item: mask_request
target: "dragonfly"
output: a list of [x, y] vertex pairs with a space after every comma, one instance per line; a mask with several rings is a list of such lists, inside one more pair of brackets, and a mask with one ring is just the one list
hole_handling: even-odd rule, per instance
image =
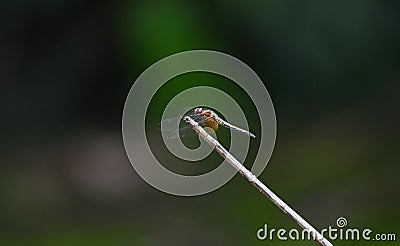
[[189, 116], [203, 127], [208, 127], [214, 131], [218, 129], [219, 125], [233, 130], [246, 135], [252, 138], [255, 138], [255, 135], [247, 130], [241, 128], [229, 123], [221, 118], [215, 112], [210, 109], [198, 107], [193, 110], [192, 114], [187, 114], [181, 117], [177, 117], [168, 119], [161, 121], [160, 126], [161, 131], [166, 132], [166, 138], [170, 139], [182, 137], [189, 137], [194, 136], [197, 134], [192, 130], [191, 126], [187, 125], [179, 127], [180, 120], [181, 122], [185, 116]]

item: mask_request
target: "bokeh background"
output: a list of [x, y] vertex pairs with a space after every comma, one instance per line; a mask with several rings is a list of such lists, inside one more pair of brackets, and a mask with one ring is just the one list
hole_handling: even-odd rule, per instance
[[[258, 241], [256, 233], [266, 222], [270, 227], [298, 228], [290, 219], [239, 176], [217, 191], [198, 197], [178, 197], [162, 193], [149, 186], [135, 173], [126, 156], [121, 135], [121, 118], [125, 98], [133, 82], [149, 65], [166, 56], [182, 51], [194, 49], [211, 49], [227, 53], [244, 61], [257, 72], [270, 92], [277, 113], [278, 133], [275, 150], [268, 166], [260, 178], [291, 206], [319, 229], [336, 224], [337, 217], [346, 216], [350, 227], [361, 228], [369, 227], [376, 232], [399, 234], [400, 224], [399, 204], [400, 70], [399, 48], [400, 38], [400, 5], [398, 1], [351, 0], [347, 1], [300, 1], [278, 0], [238, 2], [228, 1], [209, 2], [165, 1], [26, 1], [5, 1], [0, 2], [0, 100], [1, 104], [0, 175], [0, 245], [212, 245], [318, 245], [313, 242]], [[164, 103], [170, 94], [197, 82], [196, 78], [178, 81], [158, 99]], [[392, 242], [335, 241], [335, 245], [396, 245]], [[156, 125], [158, 114], [148, 120], [149, 126]], [[157, 140], [158, 130], [147, 132]], [[163, 144], [155, 144], [155, 150], [162, 152]], [[243, 109], [249, 113], [251, 105], [244, 104]], [[162, 102], [154, 110], [162, 111]], [[258, 151], [254, 143], [252, 153]]]

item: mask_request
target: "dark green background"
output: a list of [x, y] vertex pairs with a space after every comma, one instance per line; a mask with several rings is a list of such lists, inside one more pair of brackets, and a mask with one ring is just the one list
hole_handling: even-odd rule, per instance
[[[256, 231], [266, 223], [272, 228], [296, 228], [295, 224], [240, 176], [213, 193], [197, 197], [176, 197], [159, 192], [148, 185], [134, 172], [125, 154], [121, 134], [121, 116], [125, 98], [134, 80], [150, 65], [163, 57], [185, 50], [206, 49], [221, 51], [241, 59], [257, 72], [270, 92], [277, 113], [278, 133], [275, 150], [267, 168], [259, 178], [318, 229], [334, 225], [339, 216], [347, 217], [348, 227], [373, 229], [375, 233], [399, 233], [399, 162], [400, 88], [399, 81], [400, 5], [398, 1], [297, 1], [279, 0], [240, 2], [225, 1], [189, 3], [185, 1], [2, 1], [0, 5], [0, 100], [1, 104], [0, 173], [0, 245], [118, 245], [317, 245], [311, 242], [258, 241]], [[199, 82], [197, 75], [188, 75], [162, 92], [159, 100], [165, 104], [170, 96]], [[392, 242], [336, 241], [334, 245], [396, 245]], [[153, 140], [157, 138], [157, 113], [148, 118], [148, 134]], [[226, 92], [237, 94], [246, 112], [251, 112], [252, 106], [235, 88], [227, 85]], [[194, 172], [206, 170], [217, 163], [209, 162], [207, 167], [192, 166]], [[251, 157], [257, 150], [256, 138], [246, 165], [251, 166]], [[163, 144], [154, 141], [153, 148], [163, 154]], [[152, 109], [161, 113], [161, 103]], [[163, 157], [168, 164], [168, 154]]]

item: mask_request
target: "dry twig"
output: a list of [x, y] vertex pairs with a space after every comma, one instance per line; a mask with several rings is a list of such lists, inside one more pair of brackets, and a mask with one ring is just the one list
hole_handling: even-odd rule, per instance
[[244, 177], [272, 202], [293, 220], [301, 227], [309, 232], [313, 235], [315, 240], [324, 246], [332, 246], [332, 244], [320, 233], [315, 229], [305, 220], [296, 212], [292, 209], [281, 199], [276, 195], [242, 164], [237, 160], [215, 139], [206, 132], [197, 122], [187, 116], [183, 118], [187, 123], [191, 125], [198, 135], [201, 137], [209, 144], [229, 163]]

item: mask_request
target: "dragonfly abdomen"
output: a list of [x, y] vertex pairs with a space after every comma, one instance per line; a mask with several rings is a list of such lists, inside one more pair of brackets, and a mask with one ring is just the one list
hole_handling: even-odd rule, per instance
[[235, 126], [221, 119], [217, 118], [216, 117], [216, 121], [221, 125], [228, 128], [232, 129], [236, 131], [244, 134], [249, 136], [253, 138], [255, 138], [255, 135], [252, 133], [248, 131]]

